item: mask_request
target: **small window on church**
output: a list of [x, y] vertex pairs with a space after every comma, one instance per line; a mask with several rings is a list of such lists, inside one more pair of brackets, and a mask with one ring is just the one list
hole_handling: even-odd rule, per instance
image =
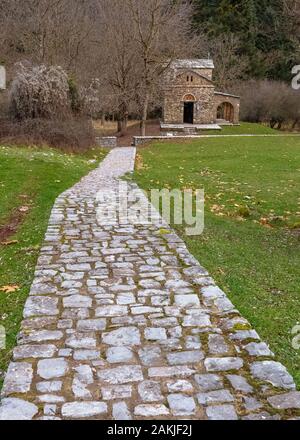
[[187, 82], [189, 82], [189, 76], [187, 76]]
[[191, 76], [191, 82], [193, 82], [193, 76]]

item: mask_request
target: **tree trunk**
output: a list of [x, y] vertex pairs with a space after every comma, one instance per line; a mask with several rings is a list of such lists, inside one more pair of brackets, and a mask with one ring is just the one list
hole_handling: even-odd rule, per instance
[[119, 132], [122, 136], [126, 135], [127, 131], [127, 124], [128, 120], [127, 116], [123, 117], [119, 117], [118, 120], [118, 134]]
[[120, 132], [121, 136], [122, 136], [126, 135], [127, 131], [127, 118], [123, 118], [120, 122], [120, 129], [118, 131]]
[[143, 108], [141, 124], [141, 136], [145, 136], [146, 134], [146, 125], [148, 113], [149, 99], [150, 99], [149, 92], [146, 92], [145, 99], [143, 104]]
[[127, 132], [128, 117], [126, 116], [125, 116], [122, 122], [122, 133], [124, 136]]
[[121, 116], [122, 126], [121, 130], [121, 134], [124, 135], [127, 133], [128, 113], [128, 111], [126, 103], [122, 103], [121, 108], [121, 113], [120, 111]]
[[118, 133], [122, 133], [122, 120], [118, 118], [117, 125], [118, 123]]

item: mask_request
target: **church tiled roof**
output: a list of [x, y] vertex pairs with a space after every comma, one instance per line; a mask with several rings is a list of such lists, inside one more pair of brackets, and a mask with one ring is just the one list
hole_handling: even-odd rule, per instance
[[213, 60], [209, 59], [177, 59], [172, 62], [170, 67], [176, 69], [197, 69], [201, 68], [208, 69], [214, 69], [214, 65]]

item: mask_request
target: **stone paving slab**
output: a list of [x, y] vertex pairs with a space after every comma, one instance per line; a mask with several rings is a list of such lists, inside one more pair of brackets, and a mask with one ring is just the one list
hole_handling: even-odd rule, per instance
[[188, 251], [183, 241], [166, 225], [161, 233], [161, 220], [157, 212], [150, 224], [136, 225], [117, 222], [113, 225], [98, 223], [96, 214], [102, 202], [96, 196], [99, 191], [117, 193], [121, 176], [133, 170], [135, 155], [134, 148], [120, 148], [112, 151], [98, 168], [57, 199], [52, 212], [48, 229], [38, 262], [30, 294], [25, 306], [24, 319], [12, 360], [5, 379], [0, 410], [0, 420], [24, 420], [97, 419], [102, 420], [159, 419], [236, 420], [297, 419], [300, 415], [300, 394], [286, 368], [275, 360], [273, 354], [247, 321], [243, 319], [224, 293]]

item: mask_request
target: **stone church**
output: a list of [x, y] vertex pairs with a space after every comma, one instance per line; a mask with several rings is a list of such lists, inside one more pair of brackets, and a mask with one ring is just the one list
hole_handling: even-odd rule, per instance
[[220, 125], [235, 124], [239, 124], [240, 102], [240, 97], [233, 95], [216, 91], [213, 79], [214, 64], [212, 60], [196, 59], [191, 59], [187, 60], [176, 60], [171, 63], [169, 68], [164, 75], [163, 86], [164, 99], [163, 108], [163, 121], [161, 125], [162, 130], [183, 129], [189, 127], [197, 129], [220, 129]]

